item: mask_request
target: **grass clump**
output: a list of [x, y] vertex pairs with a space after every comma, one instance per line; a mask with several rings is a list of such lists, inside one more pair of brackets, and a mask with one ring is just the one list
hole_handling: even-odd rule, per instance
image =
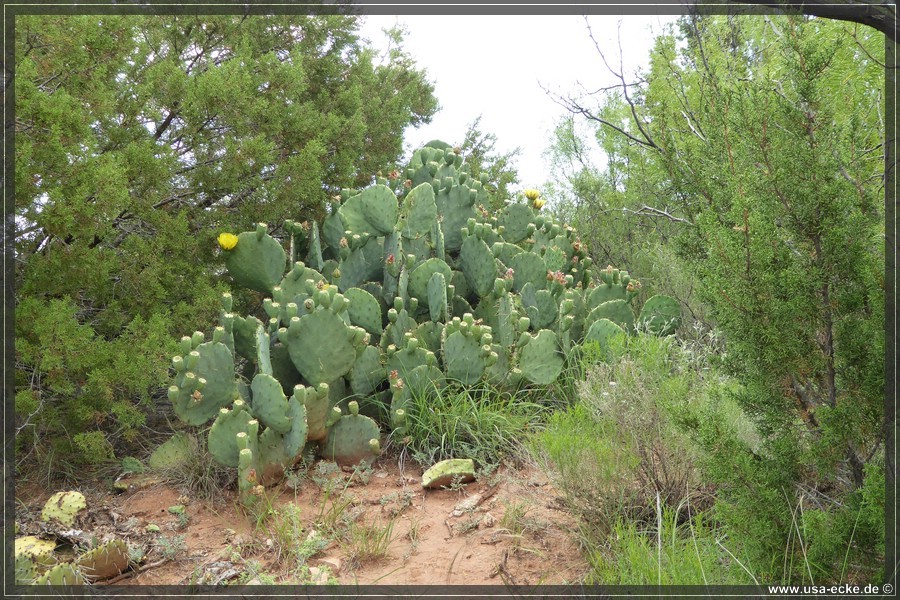
[[423, 394], [414, 395], [406, 407], [406, 429], [402, 441], [415, 460], [422, 464], [429, 464], [449, 458], [472, 458], [479, 465], [499, 464], [503, 459], [516, 456], [522, 451], [522, 439], [533, 429], [539, 427], [548, 410], [545, 406], [531, 400], [526, 392], [508, 392], [499, 390], [487, 384], [471, 387], [452, 385]]
[[632, 520], [620, 518], [615, 521], [610, 535], [602, 542], [589, 550], [588, 559], [592, 569], [586, 584], [622, 585], [751, 585], [755, 582], [751, 573], [745, 572], [723, 544], [715, 527], [707, 522], [702, 513], [692, 514], [665, 506], [657, 516], [657, 522], [647, 527]]

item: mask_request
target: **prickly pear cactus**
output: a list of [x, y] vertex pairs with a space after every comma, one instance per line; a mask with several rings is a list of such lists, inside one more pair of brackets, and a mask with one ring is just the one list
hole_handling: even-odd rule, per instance
[[637, 322], [637, 327], [650, 333], [661, 336], [674, 334], [681, 325], [681, 311], [680, 304], [674, 299], [668, 296], [657, 295], [647, 300], [644, 305]]
[[451, 485], [454, 481], [465, 482], [471, 481], [475, 479], [475, 467], [473, 459], [448, 459], [437, 463], [424, 472], [421, 484], [423, 488], [438, 488]]
[[[22, 567], [29, 570], [35, 570], [41, 567], [48, 567], [54, 565], [57, 561], [53, 554], [57, 544], [55, 541], [43, 539], [35, 536], [22, 536], [15, 539], [14, 547], [15, 555], [17, 559], [17, 571], [19, 566], [18, 557], [23, 557]], [[27, 558], [27, 562], [23, 559]]]
[[128, 567], [129, 559], [127, 546], [124, 540], [116, 539], [99, 546], [83, 554], [76, 559], [75, 564], [86, 578], [92, 580], [104, 580], [119, 574]]
[[152, 470], [162, 472], [174, 470], [188, 464], [195, 459], [198, 448], [197, 440], [192, 435], [182, 432], [177, 432], [167, 441], [158, 447], [151, 455], [148, 460], [148, 464]]
[[238, 235], [227, 238], [220, 236], [219, 243], [223, 250], [230, 275], [238, 285], [263, 293], [271, 293], [273, 288], [281, 279], [284, 273], [286, 261], [286, 255], [280, 243], [268, 234], [266, 224], [259, 223], [255, 232], [245, 232]]
[[85, 581], [79, 570], [74, 567], [71, 563], [61, 563], [51, 568], [33, 581], [34, 585], [69, 586], [83, 585]]
[[[285, 222], [285, 240], [276, 240], [262, 222], [252, 231], [219, 235], [222, 258], [234, 285], [263, 294], [260, 315], [234, 315], [231, 294], [223, 296], [220, 323], [208, 342], [200, 331], [182, 339], [180, 354], [173, 359], [174, 381], [168, 393], [178, 416], [190, 425], [208, 428], [207, 448], [216, 461], [238, 468], [241, 496], [247, 504], [257, 502], [260, 486], [277, 481], [307, 448], [317, 447], [322, 456], [347, 464], [373, 459], [380, 451], [380, 424], [404, 432], [415, 406], [409, 399], [425, 397], [451, 382], [470, 386], [484, 380], [498, 386], [547, 385], [557, 380], [570, 354], [586, 339], [605, 344], [613, 334], [646, 330], [662, 335], [672, 333], [681, 315], [675, 300], [651, 297], [637, 320], [631, 305], [641, 285], [626, 272], [611, 267], [596, 272], [575, 231], [546, 214], [540, 192], [531, 189], [493, 215], [484, 207], [492, 205], [485, 179], [472, 178], [458, 150], [436, 139], [415, 152], [406, 168], [361, 189], [342, 189], [323, 221]], [[377, 421], [361, 414], [352, 394]], [[339, 406], [350, 406], [350, 414], [342, 415]]]
[[37, 576], [38, 571], [34, 560], [28, 555], [17, 551], [15, 555], [15, 571], [14, 576], [16, 585], [24, 585], [31, 584]]
[[340, 465], [354, 465], [364, 461], [372, 462], [381, 452], [379, 439], [380, 431], [377, 423], [370, 418], [359, 414], [359, 407], [355, 401], [350, 401], [349, 406], [349, 414], [344, 415], [335, 423], [330, 428], [322, 450], [322, 456]]

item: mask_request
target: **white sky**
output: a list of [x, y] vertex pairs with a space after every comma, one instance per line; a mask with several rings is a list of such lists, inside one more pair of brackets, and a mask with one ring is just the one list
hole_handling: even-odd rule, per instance
[[[407, 27], [404, 46], [435, 85], [435, 94], [442, 107], [429, 125], [407, 131], [405, 141], [407, 153], [435, 138], [453, 144], [460, 143], [469, 124], [482, 114], [481, 131], [497, 135], [497, 151], [505, 152], [521, 146], [522, 151], [515, 165], [518, 169], [521, 188], [538, 187], [550, 178], [542, 154], [548, 148], [554, 123], [567, 112], [542, 91], [541, 86], [563, 95], [579, 94], [581, 86], [589, 90], [617, 83], [607, 71], [591, 40], [583, 16], [378, 16], [366, 16], [360, 33], [378, 48], [384, 48], [387, 40], [380, 31], [399, 22]], [[594, 36], [612, 67], [619, 67], [619, 28], [621, 24], [621, 44], [626, 76], [646, 67], [654, 35], [660, 33], [664, 24], [673, 21], [675, 16], [589, 16]]]

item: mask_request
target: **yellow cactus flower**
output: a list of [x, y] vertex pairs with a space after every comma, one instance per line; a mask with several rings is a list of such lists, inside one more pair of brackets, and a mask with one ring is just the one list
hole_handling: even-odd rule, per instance
[[539, 210], [544, 206], [546, 201], [542, 199], [533, 199], [532, 204], [533, 208]]
[[524, 192], [525, 197], [530, 201], [534, 201], [540, 196], [540, 192], [535, 189], [526, 189]]
[[238, 241], [238, 236], [230, 233], [222, 233], [218, 236], [217, 240], [222, 249], [227, 251], [233, 249], [237, 245]]

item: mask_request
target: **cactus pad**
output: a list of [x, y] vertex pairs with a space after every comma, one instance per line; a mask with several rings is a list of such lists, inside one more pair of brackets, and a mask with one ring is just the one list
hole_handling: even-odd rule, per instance
[[86, 508], [86, 501], [84, 496], [80, 492], [74, 491], [57, 492], [48, 499], [43, 508], [41, 514], [41, 519], [46, 522], [55, 521], [65, 526], [70, 527], [74, 525], [77, 515]]
[[34, 536], [24, 536], [15, 538], [14, 551], [16, 557], [23, 556], [28, 558], [31, 562], [34, 569], [38, 566], [48, 567], [54, 565], [57, 561], [53, 554], [57, 544], [52, 540], [47, 540]]
[[355, 362], [358, 348], [361, 353], [364, 344], [361, 336], [357, 337], [356, 333], [332, 310], [318, 310], [299, 318], [294, 317], [288, 330], [288, 345], [290, 356], [297, 369], [307, 381], [315, 385], [330, 382], [348, 373]]
[[287, 257], [285, 252], [280, 243], [265, 232], [266, 224], [257, 224], [257, 231], [251, 232], [244, 232], [238, 235], [238, 242], [232, 249], [224, 251], [226, 265], [231, 276], [238, 285], [263, 293], [271, 293], [273, 288], [280, 282], [285, 272]]
[[375, 185], [349, 198], [338, 210], [345, 229], [350, 231], [354, 234], [368, 233], [372, 235], [385, 235], [393, 231], [398, 219], [398, 199], [391, 189], [383, 185]]
[[86, 578], [93, 580], [104, 580], [119, 574], [128, 567], [129, 557], [126, 542], [120, 539], [116, 539], [97, 547], [78, 557], [75, 563]]
[[421, 487], [435, 489], [448, 486], [457, 481], [463, 483], [475, 480], [475, 467], [473, 459], [449, 459], [437, 463], [425, 471], [422, 477]]
[[[545, 329], [540, 331], [520, 350], [519, 366], [524, 377], [530, 382], [541, 385], [547, 385], [555, 381], [561, 372], [564, 364], [564, 358], [559, 350], [557, 337], [554, 332]], [[523, 332], [523, 336], [531, 335]]]
[[151, 455], [148, 460], [148, 465], [152, 470], [160, 472], [176, 469], [188, 464], [195, 459], [198, 449], [197, 441], [192, 435], [182, 432], [177, 432], [167, 441], [158, 447]]
[[643, 307], [637, 323], [638, 328], [649, 332], [655, 335], [664, 336], [674, 334], [681, 323], [681, 307], [676, 299], [664, 295], [655, 295], [647, 300]]
[[[357, 414], [358, 408], [355, 402], [350, 402], [350, 414], [343, 415], [329, 430], [322, 452], [324, 458], [342, 465], [356, 465], [363, 461], [371, 462], [380, 452], [380, 448], [376, 448], [380, 435], [380, 431], [376, 422], [368, 417]], [[375, 445], [371, 444], [374, 439]]]
[[35, 585], [69, 586], [84, 585], [84, 579], [80, 572], [70, 563], [62, 563], [53, 567], [33, 581]]

